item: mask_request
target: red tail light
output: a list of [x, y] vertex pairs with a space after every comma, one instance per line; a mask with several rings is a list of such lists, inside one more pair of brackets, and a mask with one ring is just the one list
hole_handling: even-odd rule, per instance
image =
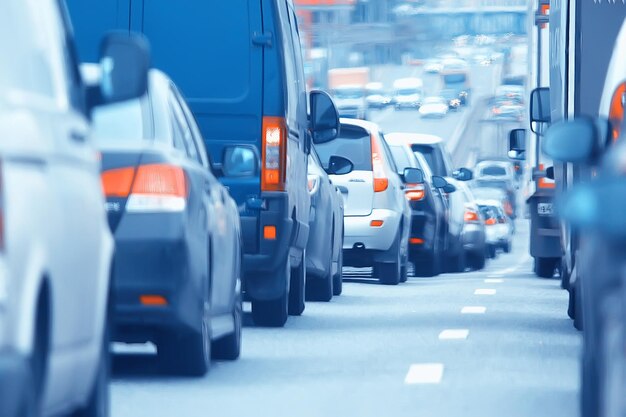
[[188, 194], [188, 186], [184, 170], [179, 167], [166, 164], [147, 164], [135, 168], [129, 167], [110, 170], [103, 172], [101, 178], [104, 192], [107, 197], [128, 198], [126, 210], [130, 212], [175, 212], [184, 211]]
[[611, 130], [611, 137], [614, 143], [618, 140], [621, 133], [622, 123], [625, 114], [624, 107], [624, 99], [626, 96], [626, 83], [621, 83], [618, 87], [614, 92], [611, 101], [609, 113], [609, 118]]
[[372, 167], [374, 179], [374, 192], [380, 192], [385, 191], [388, 187], [388, 179], [385, 174], [384, 167], [383, 156], [381, 152], [380, 147], [375, 136], [371, 134], [371, 145], [372, 163]]
[[286, 166], [286, 128], [285, 119], [278, 117], [264, 117], [262, 128], [262, 158], [261, 181], [261, 187], [262, 191], [285, 191]]
[[485, 219], [485, 224], [488, 225], [495, 225], [497, 222], [495, 218], [490, 218], [486, 220]]
[[405, 191], [405, 196], [407, 200], [412, 201], [419, 201], [424, 199], [425, 195], [425, 190], [423, 185], [415, 185], [412, 189]]
[[474, 210], [466, 210], [465, 214], [464, 215], [464, 221], [467, 223], [478, 222], [479, 220], [478, 212], [477, 214]]

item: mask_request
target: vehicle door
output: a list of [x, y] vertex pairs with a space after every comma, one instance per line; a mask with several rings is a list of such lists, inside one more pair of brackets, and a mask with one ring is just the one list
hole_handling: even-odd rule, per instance
[[[393, 192], [394, 209], [406, 214], [407, 212], [408, 203], [404, 194], [405, 185], [400, 177], [398, 168], [393, 158], [393, 155], [385, 139], [383, 133], [379, 131], [378, 134], [378, 140], [381, 145], [386, 163], [389, 170], [388, 174], [391, 188]], [[410, 211], [409, 207], [408, 211]]]
[[177, 103], [182, 112], [183, 121], [187, 127], [184, 132], [185, 145], [190, 149], [190, 154], [199, 171], [198, 176], [202, 178], [202, 191], [207, 199], [207, 223], [209, 228], [208, 233], [210, 237], [209, 247], [210, 251], [211, 306], [213, 314], [224, 314], [231, 311], [238, 265], [235, 258], [239, 256], [238, 239], [238, 210], [225, 189], [212, 173], [209, 157], [204, 146], [204, 142], [194, 117], [178, 90], [174, 87], [173, 92]]

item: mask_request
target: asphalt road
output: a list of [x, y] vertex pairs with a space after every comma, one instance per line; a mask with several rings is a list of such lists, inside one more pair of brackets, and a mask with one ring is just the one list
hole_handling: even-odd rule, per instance
[[[579, 358], [580, 338], [566, 315], [567, 295], [556, 280], [542, 280], [533, 275], [528, 250], [528, 223], [519, 219], [512, 254], [502, 254], [482, 271], [442, 275], [435, 278], [410, 278], [408, 282], [395, 287], [381, 286], [371, 279], [370, 270], [347, 269], [343, 295], [327, 303], [308, 303], [303, 317], [291, 318], [284, 329], [255, 328], [249, 324], [244, 330], [242, 357], [236, 362], [213, 362], [213, 368], [206, 377], [197, 379], [168, 377], [157, 373], [151, 347], [120, 347], [115, 358], [112, 391], [113, 417], [270, 416], [367, 416], [570, 417], [578, 415]], [[488, 133], [482, 120], [488, 110], [484, 100], [495, 87], [497, 67], [475, 68], [474, 80], [479, 79], [476, 98], [468, 108], [441, 121], [421, 121], [415, 112], [384, 111], [373, 115], [386, 131], [414, 131], [438, 134], [447, 140], [455, 136], [458, 140], [453, 157], [457, 164], [470, 164], [480, 156], [502, 152], [499, 134]], [[391, 81], [416, 69], [392, 68], [381, 72]]]

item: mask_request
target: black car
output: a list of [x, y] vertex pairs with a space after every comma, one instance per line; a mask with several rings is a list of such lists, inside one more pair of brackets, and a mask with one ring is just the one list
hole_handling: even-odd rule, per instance
[[[210, 365], [211, 356], [224, 359], [236, 359], [240, 353], [242, 318], [240, 271], [241, 240], [238, 210], [236, 204], [213, 174], [201, 134], [187, 105], [170, 79], [158, 70], [152, 70], [149, 76], [148, 95], [141, 99], [96, 111], [94, 115], [94, 136], [102, 158], [102, 178], [109, 224], [114, 236], [116, 246], [113, 266], [114, 340], [129, 343], [154, 342], [157, 347], [160, 364], [168, 371], [189, 375], [203, 375]], [[88, 74], [90, 66], [82, 68]]]

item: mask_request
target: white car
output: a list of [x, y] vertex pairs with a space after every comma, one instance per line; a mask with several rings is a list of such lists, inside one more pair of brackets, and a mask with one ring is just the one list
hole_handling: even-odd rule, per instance
[[426, 118], [428, 117], [441, 118], [446, 116], [449, 110], [449, 103], [445, 98], [441, 97], [427, 97], [423, 102], [419, 110], [420, 117]]
[[366, 101], [369, 108], [382, 109], [388, 106], [392, 103], [392, 99], [390, 95], [385, 91], [382, 83], [378, 82], [373, 82], [366, 85]]
[[[113, 241], [105, 214], [97, 151], [90, 140], [88, 116], [95, 106], [144, 95], [149, 60], [145, 44], [133, 36], [110, 35], [103, 44], [103, 62], [108, 63], [107, 89], [97, 86], [92, 89], [84, 87], [73, 55], [67, 53], [72, 35], [56, 0], [3, 0], [0, 16], [0, 56], [4, 57], [0, 72], [0, 216], [0, 414], [4, 417], [65, 415], [103, 417], [109, 416], [109, 347], [108, 328], [110, 277], [113, 249]], [[123, 77], [126, 83], [122, 86], [117, 82]]]
[[491, 257], [495, 257], [496, 250], [501, 249], [506, 253], [510, 253], [514, 231], [512, 220], [505, 214], [502, 202], [495, 200], [476, 200], [476, 203], [485, 218], [485, 226], [486, 240]]
[[353, 171], [345, 175], [331, 175], [331, 180], [342, 193], [345, 201], [344, 210], [344, 266], [367, 267], [373, 266], [380, 279], [381, 283], [394, 285], [406, 280], [408, 257], [408, 241], [411, 224], [411, 210], [404, 192], [404, 185], [398, 174], [389, 149], [378, 126], [369, 122], [341, 118], [341, 127], [339, 137], [331, 142], [315, 145], [323, 165], [327, 166], [334, 155], [349, 159], [353, 164]]
[[423, 87], [423, 81], [418, 78], [403, 78], [395, 81], [393, 85], [394, 95], [394, 104], [397, 109], [417, 109], [421, 106], [424, 94]]
[[515, 170], [511, 162], [502, 160], [484, 160], [477, 163], [474, 169], [474, 178], [477, 180], [504, 180], [514, 182], [516, 177]]

